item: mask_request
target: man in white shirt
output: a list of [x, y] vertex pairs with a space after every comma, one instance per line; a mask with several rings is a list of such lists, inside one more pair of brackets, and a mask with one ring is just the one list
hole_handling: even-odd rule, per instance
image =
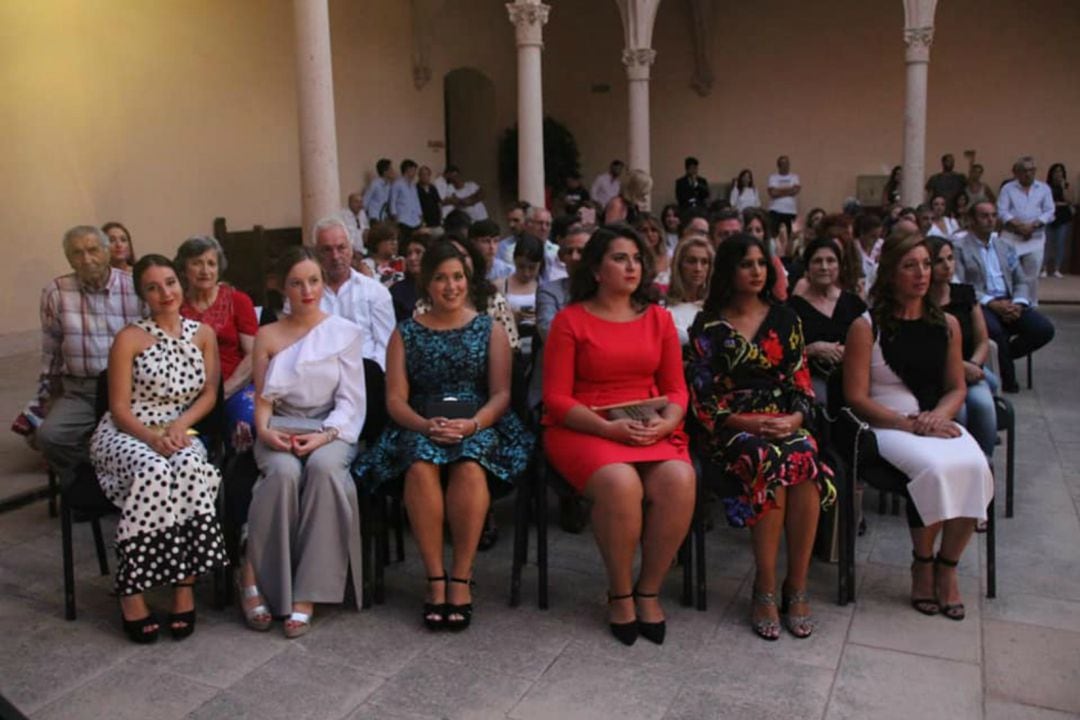
[[800, 177], [790, 171], [790, 161], [787, 155], [782, 155], [777, 160], [778, 172], [770, 175], [768, 179], [767, 192], [770, 199], [768, 209], [773, 228], [773, 233], [777, 233], [781, 224], [786, 226], [789, 238], [792, 236], [792, 224], [798, 213], [798, 209], [796, 197], [801, 191]]
[[367, 214], [363, 207], [363, 197], [361, 193], [353, 193], [348, 196], [347, 206], [341, 212], [341, 217], [346, 226], [354, 253], [364, 254], [364, 239], [370, 225]]
[[1043, 263], [1045, 247], [1045, 226], [1055, 218], [1055, 207], [1050, 186], [1035, 179], [1036, 166], [1032, 156], [1022, 156], [1013, 165], [1014, 179], [1002, 186], [997, 203], [997, 211], [1003, 225], [1002, 240], [1013, 247], [1020, 259], [1020, 263], [1031, 289], [1030, 301], [1037, 306], [1038, 275]]
[[363, 357], [376, 361], [385, 370], [387, 345], [396, 322], [390, 292], [381, 283], [354, 270], [352, 266], [353, 251], [349, 241], [347, 229], [339, 217], [331, 217], [318, 222], [314, 227], [315, 249], [326, 277], [326, 283], [320, 306], [324, 312], [340, 316], [360, 326], [363, 338]]
[[387, 219], [390, 214], [389, 205], [391, 186], [394, 178], [392, 162], [388, 159], [382, 158], [376, 164], [377, 177], [373, 180], [364, 193], [363, 200], [363, 207], [371, 221], [381, 221]]
[[440, 195], [443, 201], [443, 215], [444, 219], [453, 209], [460, 209], [467, 213], [473, 222], [488, 219], [486, 207], [482, 201], [483, 193], [479, 186], [474, 182], [464, 180], [458, 167], [454, 165], [448, 165], [443, 175], [446, 185], [445, 193], [439, 188]]
[[[544, 244], [545, 261], [541, 281], [550, 281], [566, 277], [567, 271], [565, 266], [558, 256], [559, 246], [551, 240], [552, 228], [552, 215], [545, 207], [533, 206], [526, 211], [523, 233], [530, 234], [541, 240]], [[513, 254], [519, 235], [509, 237], [499, 244], [498, 257], [514, 268]]]
[[590, 192], [591, 198], [599, 205], [601, 209], [605, 208], [610, 201], [619, 194], [621, 186], [620, 179], [625, 165], [621, 160], [615, 159], [610, 164], [608, 171], [597, 176], [592, 185]]
[[500, 239], [498, 244], [497, 257], [504, 262], [512, 265], [512, 255], [516, 240], [523, 233], [526, 214], [530, 206], [527, 201], [518, 201], [511, 206], [507, 213], [508, 235]]
[[405, 159], [400, 166], [401, 176], [392, 184], [389, 198], [390, 214], [400, 227], [402, 237], [406, 239], [416, 229], [421, 226], [423, 219], [419, 196], [416, 185], [418, 166], [416, 162], [410, 159]]

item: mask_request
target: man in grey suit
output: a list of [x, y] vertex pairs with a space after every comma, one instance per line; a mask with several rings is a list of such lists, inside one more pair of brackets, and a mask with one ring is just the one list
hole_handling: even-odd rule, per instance
[[1051, 322], [1031, 306], [1029, 280], [1014, 249], [1000, 239], [995, 231], [997, 212], [993, 202], [981, 202], [972, 207], [970, 230], [955, 240], [956, 274], [961, 281], [973, 285], [984, 315], [989, 335], [997, 343], [1003, 390], [1016, 393], [1019, 389], [1013, 360], [1040, 348], [1052, 340], [1056, 331]]

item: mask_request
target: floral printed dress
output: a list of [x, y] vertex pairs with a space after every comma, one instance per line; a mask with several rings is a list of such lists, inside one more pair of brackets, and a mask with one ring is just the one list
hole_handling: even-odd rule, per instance
[[801, 412], [807, 421], [811, 416], [814, 400], [800, 320], [790, 308], [773, 304], [753, 339], [744, 338], [728, 321], [699, 315], [691, 329], [687, 371], [693, 416], [705, 432], [711, 460], [742, 483], [743, 494], [723, 500], [729, 523], [736, 527], [753, 526], [766, 511], [776, 507], [776, 489], [810, 481], [817, 482], [824, 508], [836, 500], [832, 469], [818, 459], [818, 443], [805, 427], [783, 439], [767, 439], [751, 433], [728, 430], [724, 425], [732, 414], [778, 415]]

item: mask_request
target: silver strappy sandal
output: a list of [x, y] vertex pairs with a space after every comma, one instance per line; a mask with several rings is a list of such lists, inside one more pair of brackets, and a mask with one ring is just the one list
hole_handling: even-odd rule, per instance
[[816, 622], [811, 614], [801, 615], [791, 614], [790, 609], [793, 604], [809, 604], [809, 599], [804, 589], [790, 592], [785, 589], [783, 593], [782, 602], [780, 611], [786, 627], [793, 636], [799, 639], [804, 639], [810, 637], [816, 627]]
[[[780, 633], [780, 625], [778, 621], [768, 618], [754, 619], [751, 614], [751, 626], [755, 633], [766, 641], [775, 641], [779, 639]], [[752, 605], [766, 607], [777, 607], [776, 598], [774, 593], [765, 593], [754, 590], [752, 594]]]
[[243, 620], [248, 627], [260, 632], [269, 630], [273, 619], [268, 607], [263, 602], [251, 608], [244, 608], [244, 601], [255, 598], [262, 598], [257, 585], [244, 587], [242, 583], [241, 574], [237, 573], [234, 577], [237, 593], [240, 598], [238, 604]]
[[[285, 637], [289, 639], [296, 639], [306, 634], [311, 628], [312, 613], [305, 613], [293, 611], [286, 620], [283, 628]], [[295, 623], [291, 627], [289, 623]]]

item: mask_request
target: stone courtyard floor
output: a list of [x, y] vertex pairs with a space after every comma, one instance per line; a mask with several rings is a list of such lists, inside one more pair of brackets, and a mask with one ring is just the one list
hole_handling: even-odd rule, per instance
[[[526, 573], [522, 607], [507, 607], [512, 528], [509, 502], [497, 506], [503, 538], [477, 562], [474, 627], [461, 635], [429, 634], [418, 622], [423, 586], [415, 549], [407, 542], [407, 561], [387, 568], [387, 604], [364, 612], [320, 606], [312, 632], [297, 642], [244, 629], [234, 609], [210, 610], [210, 584], [201, 585], [199, 627], [191, 639], [138, 648], [122, 638], [109, 578], [98, 576], [88, 526], [75, 526], [79, 620], [63, 620], [59, 524], [40, 502], [0, 517], [0, 694], [31, 718], [331, 718], [403, 720], [409, 718], [860, 718], [1039, 719], [1080, 717], [1080, 388], [1077, 375], [1080, 344], [1080, 306], [1043, 306], [1058, 327], [1058, 339], [1036, 357], [1035, 389], [1012, 397], [1018, 416], [1016, 517], [1004, 519], [1004, 501], [998, 503], [998, 598], [984, 597], [984, 536], [972, 544], [960, 565], [968, 618], [960, 623], [917, 614], [907, 605], [909, 546], [903, 515], [877, 515], [875, 493], [866, 493], [868, 534], [858, 540], [858, 599], [844, 608], [835, 604], [836, 566], [814, 561], [811, 589], [820, 626], [810, 640], [760, 641], [747, 626], [752, 568], [748, 534], [719, 526], [708, 535], [708, 612], [679, 606], [680, 573], [672, 572], [665, 590], [669, 640], [661, 648], [642, 640], [629, 649], [618, 644], [606, 630], [602, 565], [590, 534], [568, 535], [553, 525], [550, 534], [551, 608], [537, 610], [533, 566]], [[13, 434], [0, 436], [0, 497], [42, 484], [40, 461]], [[31, 391], [37, 360], [33, 353], [8, 356], [0, 369], [0, 418], [12, 418]], [[1004, 495], [1002, 451], [997, 471], [999, 495]]]

